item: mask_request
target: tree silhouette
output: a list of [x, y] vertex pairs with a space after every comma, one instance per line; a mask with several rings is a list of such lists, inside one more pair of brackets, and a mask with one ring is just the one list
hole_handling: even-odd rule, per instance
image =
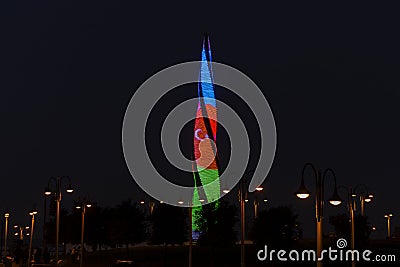
[[106, 244], [106, 217], [105, 210], [94, 203], [92, 206], [86, 210], [85, 225], [85, 242], [90, 245], [91, 245], [94, 250], [96, 250], [98, 246], [101, 247], [101, 245]]
[[[61, 207], [60, 214], [59, 243], [66, 243], [70, 242], [75, 243], [80, 240], [80, 226], [79, 221], [80, 217], [69, 213], [67, 209]], [[56, 218], [50, 215], [50, 219], [46, 223], [45, 229], [46, 233], [46, 242], [49, 244], [55, 244], [56, 238]]]
[[[371, 233], [371, 227], [368, 222], [368, 218], [364, 216], [357, 215], [354, 222], [355, 224], [355, 247], [367, 247], [369, 241], [369, 237]], [[329, 222], [335, 228], [336, 236], [341, 238], [345, 238], [347, 240], [351, 240], [351, 226], [349, 216], [346, 214], [338, 214], [338, 215], [330, 217]]]
[[237, 215], [237, 208], [232, 204], [228, 202], [222, 200], [217, 205], [217, 201], [203, 206], [201, 210], [197, 210], [195, 214], [198, 225], [200, 232], [200, 236], [198, 241], [199, 245], [205, 245], [215, 247], [220, 247], [232, 245], [236, 242], [236, 233], [234, 229], [235, 224], [237, 220], [236, 213]]
[[189, 216], [184, 208], [178, 207], [165, 204], [160, 204], [155, 207], [153, 213], [150, 217], [150, 221], [152, 222], [152, 230], [151, 241], [155, 244], [182, 244], [186, 240], [187, 230], [186, 220]]
[[128, 244], [133, 244], [138, 243], [144, 241], [145, 235], [144, 213], [138, 208], [136, 204], [132, 204], [132, 203], [129, 199], [128, 201], [124, 201], [115, 208], [109, 209], [106, 210], [104, 215], [107, 218], [106, 223], [106, 237], [110, 245], [125, 244], [128, 249]]
[[260, 212], [254, 222], [253, 228], [251, 230], [250, 234], [250, 238], [258, 245], [270, 245], [275, 248], [284, 248], [291, 247], [296, 239], [298, 239], [301, 235], [301, 230], [299, 222], [297, 221], [298, 215], [293, 212], [291, 208], [286, 206], [271, 208], [268, 210]]

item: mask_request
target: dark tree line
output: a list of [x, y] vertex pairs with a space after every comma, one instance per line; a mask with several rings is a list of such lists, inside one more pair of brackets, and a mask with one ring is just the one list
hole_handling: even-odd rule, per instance
[[[363, 247], [367, 247], [372, 228], [368, 221], [368, 217], [357, 215], [354, 220], [355, 228], [354, 235], [355, 233], [355, 246], [363, 248]], [[331, 225], [335, 227], [336, 236], [339, 238], [344, 238], [347, 240], [351, 240], [351, 228], [350, 219], [347, 214], [340, 214], [335, 216], [330, 217], [329, 221]]]
[[[127, 200], [114, 207], [106, 208], [94, 205], [86, 210], [85, 221], [85, 243], [92, 246], [94, 250], [105, 245], [110, 247], [123, 246], [149, 241], [153, 244], [178, 245], [188, 241], [190, 228], [189, 209], [157, 203], [146, 215], [144, 205]], [[237, 206], [221, 199], [218, 203], [212, 203], [204, 206], [201, 210], [194, 212], [200, 233], [197, 244], [201, 246], [214, 247], [233, 246], [238, 239], [237, 226], [239, 215]], [[255, 243], [262, 244], [268, 243], [278, 246], [289, 246], [295, 240], [301, 237], [301, 230], [297, 217], [289, 207], [277, 207], [259, 212], [259, 217], [249, 224], [251, 231], [249, 236]], [[60, 212], [60, 243], [68, 243], [79, 244], [81, 232], [81, 210], [75, 209], [70, 212], [64, 209]], [[53, 214], [46, 224], [46, 244], [55, 244], [55, 218]]]
[[[154, 244], [182, 244], [188, 240], [189, 236], [189, 210], [186, 208], [177, 207], [165, 204], [156, 204], [151, 214], [146, 215], [144, 211], [145, 206], [128, 200], [121, 203], [115, 207], [109, 208], [105, 208], [94, 205], [86, 210], [85, 221], [85, 243], [90, 245], [95, 249], [104, 245], [114, 247], [123, 245], [136, 244], [145, 241], [149, 241]], [[203, 206], [201, 213], [195, 214], [199, 219], [199, 226], [202, 234], [200, 235], [199, 244], [216, 246], [233, 244], [236, 240], [236, 234], [234, 228], [237, 218], [237, 208], [233, 205], [227, 202], [221, 201], [217, 210], [214, 203]], [[63, 208], [60, 213], [60, 232], [59, 239], [60, 243], [69, 243], [78, 244], [80, 241], [81, 227], [81, 210], [75, 209], [70, 212]], [[51, 214], [50, 218], [47, 221], [45, 229], [46, 233], [46, 244], [55, 244], [55, 214]]]
[[186, 223], [189, 215], [186, 209], [174, 206], [164, 204], [160, 204], [155, 207], [153, 212], [150, 216], [150, 220], [152, 224], [151, 233], [151, 242], [154, 244], [164, 244], [166, 245], [171, 244], [171, 245], [184, 243], [187, 239], [188, 231], [188, 224]]
[[225, 201], [220, 201], [218, 202], [214, 202], [203, 206], [203, 208], [194, 214], [195, 218], [198, 223], [198, 227], [201, 234], [198, 241], [199, 245], [205, 245], [215, 247], [220, 247], [229, 246], [234, 244], [236, 240], [236, 233], [234, 227], [237, 221], [237, 207], [230, 203]]
[[287, 248], [293, 246], [296, 240], [300, 239], [302, 236], [302, 230], [298, 221], [298, 215], [294, 213], [292, 209], [286, 206], [271, 208], [267, 210], [260, 212], [254, 222], [254, 224], [250, 234], [251, 239], [258, 245], [270, 245], [275, 248]]
[[[112, 208], [104, 208], [94, 205], [86, 210], [85, 219], [85, 243], [89, 244], [95, 249], [104, 245], [114, 247], [118, 245], [126, 245], [139, 243], [145, 240], [145, 215], [141, 208], [137, 204], [130, 201], [123, 201], [122, 203]], [[80, 242], [81, 230], [81, 210], [75, 209], [69, 214], [66, 209], [62, 209], [60, 213], [60, 233], [59, 238], [61, 243], [72, 243], [77, 244]], [[51, 216], [50, 220], [46, 224], [46, 242], [50, 244], [55, 244], [55, 216]]]

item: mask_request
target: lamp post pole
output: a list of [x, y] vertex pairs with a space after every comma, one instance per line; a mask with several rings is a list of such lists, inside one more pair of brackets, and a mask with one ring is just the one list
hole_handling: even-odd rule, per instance
[[[359, 187], [363, 187], [367, 190], [366, 193], [363, 191], [359, 193], [361, 215], [365, 217], [365, 203], [368, 202], [372, 201], [373, 196], [369, 191], [368, 187], [367, 186], [363, 184], [359, 184], [353, 188], [344, 186], [339, 186], [340, 189], [345, 189], [347, 194], [347, 198], [349, 213], [350, 224], [351, 234], [351, 250], [355, 251], [355, 223], [356, 201]], [[353, 259], [352, 263], [352, 267], [355, 267], [356, 263]]]
[[[316, 214], [317, 236], [317, 257], [320, 258], [323, 247], [323, 216], [324, 194], [324, 189], [323, 180], [321, 177], [321, 172], [319, 169], [316, 173], [316, 204], [315, 202], [316, 208]], [[323, 265], [322, 261], [317, 261], [317, 266], [321, 266]]]
[[3, 255], [4, 249], [3, 251], [4, 239], [3, 241], [4, 235], [4, 226], [5, 223], [2, 219], [1, 224], [1, 235], [0, 239], [1, 237], [0, 248], [1, 256], [0, 263], [3, 263], [4, 257], [3, 259]]
[[[368, 203], [372, 201], [374, 196], [373, 195], [370, 191], [367, 185], [363, 184], [358, 184], [352, 190], [350, 187], [350, 196], [355, 200], [353, 201], [352, 202], [354, 212], [356, 209], [356, 203], [355, 199], [359, 194], [360, 206], [360, 210], [361, 216], [365, 217], [365, 204]], [[359, 189], [362, 188], [361, 190]]]
[[[315, 201], [316, 221], [317, 243], [317, 257], [320, 258], [322, 253], [323, 245], [323, 219], [324, 197], [324, 181], [326, 176], [330, 173], [334, 180], [334, 191], [332, 197], [328, 200], [330, 204], [336, 206], [340, 205], [342, 201], [339, 196], [337, 192], [337, 181], [336, 176], [333, 170], [329, 168], [325, 169], [323, 174], [321, 170], [317, 170], [314, 165], [310, 163], [306, 163], [303, 168], [302, 173], [301, 183], [299, 188], [295, 195], [301, 199], [305, 199], [309, 197], [311, 193], [305, 186], [304, 180], [305, 174], [307, 167], [311, 167], [313, 171], [316, 180], [316, 194]], [[323, 267], [323, 262], [317, 259], [317, 267]]]
[[241, 217], [240, 221], [241, 229], [241, 267], [245, 267], [245, 243], [244, 245], [245, 237], [245, 191], [245, 179], [242, 179], [240, 183], [240, 192], [239, 196], [240, 200], [240, 211]]
[[[354, 252], [355, 246], [355, 217], [354, 215], [355, 211], [354, 206], [354, 201], [352, 198], [351, 201], [349, 203], [350, 216], [351, 226], [351, 250], [353, 250]], [[352, 263], [352, 267], [355, 267], [355, 262], [353, 259]]]
[[32, 260], [33, 262], [32, 255], [32, 246], [33, 236], [34, 230], [35, 216], [37, 213], [37, 211], [33, 211], [28, 214], [31, 215], [31, 221], [30, 236], [29, 251], [28, 262], [28, 266], [31, 266]]
[[[257, 218], [258, 217], [259, 209], [259, 204], [260, 206], [259, 199], [257, 193], [254, 195], [253, 206], [254, 204], [254, 218]], [[263, 189], [264, 188], [260, 186], [256, 188], [256, 190], [257, 192], [261, 192]]]
[[58, 195], [56, 192], [56, 264], [58, 264], [59, 256], [59, 229], [60, 211], [61, 193], [62, 192], [58, 192]]
[[259, 205], [258, 200], [256, 197], [253, 202], [254, 208], [254, 218], [257, 218], [258, 216], [258, 207]]
[[50, 189], [50, 185], [51, 181], [54, 181], [56, 185], [56, 189], [54, 193], [55, 199], [56, 201], [56, 262], [58, 265], [59, 255], [59, 233], [60, 213], [60, 203], [62, 198], [61, 187], [62, 180], [66, 178], [69, 180], [69, 185], [67, 189], [66, 190], [67, 193], [71, 193], [74, 191], [71, 186], [71, 181], [69, 177], [63, 176], [61, 177], [52, 177], [49, 179], [47, 188], [45, 190], [45, 195], [48, 196], [52, 194], [53, 194], [53, 193]]
[[76, 205], [76, 208], [81, 210], [81, 236], [80, 255], [80, 267], [84, 266], [83, 265], [84, 244], [84, 236], [85, 224], [85, 220], [86, 208], [90, 208], [92, 205], [89, 201], [85, 199]]
[[360, 204], [361, 216], [363, 216], [364, 218], [365, 214], [365, 197], [366, 196], [362, 195], [360, 197]]
[[[30, 228], [32, 227], [28, 226], [24, 227], [22, 226], [14, 225], [13, 227], [17, 232], [16, 231], [14, 235], [19, 237], [18, 238], [22, 241], [24, 237], [24, 230], [26, 230], [27, 233], [25, 235], [28, 236], [30, 235]], [[29, 229], [29, 233], [28, 231]]]
[[86, 207], [84, 204], [82, 210], [82, 216], [81, 214], [82, 219], [81, 232], [81, 239], [80, 256], [80, 267], [84, 266], [83, 265], [83, 259], [84, 243], [84, 234], [85, 218]]
[[43, 211], [44, 215], [43, 219], [42, 240], [43, 238], [42, 242], [43, 250], [47, 249], [46, 248], [46, 224], [47, 208], [47, 198], [45, 194], [44, 197], [44, 207]]
[[387, 214], [384, 215], [384, 216], [387, 220], [387, 238], [390, 239], [391, 237], [391, 217], [394, 215], [391, 213]]
[[86, 205], [83, 205], [82, 210], [81, 219], [82, 217], [81, 234], [81, 239], [80, 256], [80, 267], [84, 266], [83, 265], [83, 260], [84, 242], [84, 233], [85, 219]]
[[[243, 176], [239, 183], [239, 195], [238, 193], [240, 204], [240, 218], [241, 238], [241, 242], [240, 240], [241, 248], [241, 267], [245, 267], [245, 202], [247, 202], [247, 193], [248, 193], [246, 188], [247, 182], [247, 176], [254, 172], [254, 170], [249, 170], [251, 171], [246, 172]], [[264, 189], [260, 186], [259, 186], [255, 189], [258, 191], [262, 191]], [[255, 213], [257, 213], [257, 209], [255, 206]]]
[[[355, 247], [355, 206], [356, 208], [355, 198], [356, 196], [355, 189], [349, 188], [345, 186], [341, 186], [338, 188], [342, 188], [346, 190], [347, 194], [347, 198], [349, 214], [350, 224], [351, 235], [350, 238], [351, 238], [350, 243], [351, 250], [354, 251]], [[352, 267], [355, 267], [355, 262], [356, 261], [352, 260]], [[360, 205], [363, 206], [363, 204]]]
[[5, 219], [4, 238], [4, 259], [7, 255], [7, 247], [8, 231], [8, 223], [10, 214], [8, 212], [4, 214]]

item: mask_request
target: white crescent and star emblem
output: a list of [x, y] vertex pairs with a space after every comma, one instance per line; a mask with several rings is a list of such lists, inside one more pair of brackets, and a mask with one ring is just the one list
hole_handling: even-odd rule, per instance
[[198, 136], [199, 132], [203, 131], [200, 129], [196, 129], [194, 135], [196, 139], [200, 141], [204, 141], [204, 139], [209, 138], [207, 133], [205, 136], [205, 138], [201, 138]]

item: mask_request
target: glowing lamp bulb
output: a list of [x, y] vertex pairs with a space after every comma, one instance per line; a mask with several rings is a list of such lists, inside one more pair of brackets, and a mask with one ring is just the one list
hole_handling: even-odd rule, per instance
[[297, 197], [301, 199], [305, 199], [309, 197], [311, 195], [307, 193], [300, 193], [295, 195], [297, 196]]

